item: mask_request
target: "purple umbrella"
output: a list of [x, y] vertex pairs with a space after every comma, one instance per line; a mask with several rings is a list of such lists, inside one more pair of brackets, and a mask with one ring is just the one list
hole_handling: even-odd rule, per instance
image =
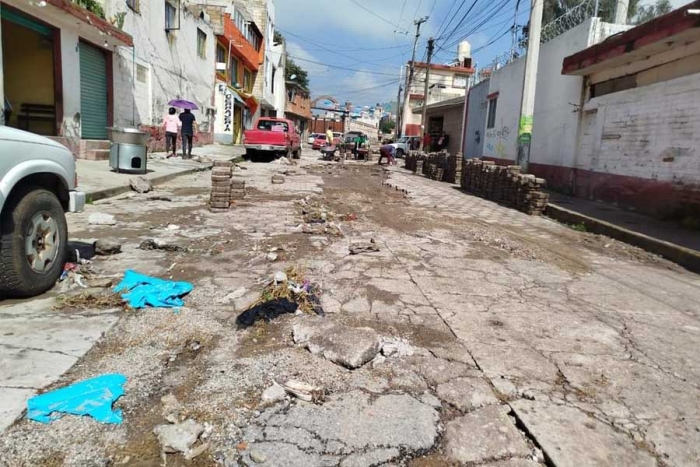
[[195, 103], [185, 100], [181, 100], [177, 99], [179, 100], [172, 100], [167, 104], [170, 106], [183, 109], [195, 110], [199, 110], [198, 107]]

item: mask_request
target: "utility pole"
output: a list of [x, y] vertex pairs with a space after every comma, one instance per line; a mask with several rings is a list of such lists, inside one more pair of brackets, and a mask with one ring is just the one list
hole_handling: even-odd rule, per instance
[[[404, 105], [407, 105], [412, 82], [414, 77], [414, 68], [416, 51], [418, 42], [420, 35], [420, 29], [422, 24], [426, 22], [430, 18], [427, 16], [422, 18], [421, 18], [414, 21], [414, 25], [416, 26], [416, 32], [414, 40], [412, 55], [410, 63], [409, 73], [407, 83], [404, 92]], [[402, 124], [404, 119], [406, 118], [402, 118]], [[400, 133], [402, 134], [402, 130]]]
[[424, 98], [423, 105], [421, 123], [420, 142], [420, 149], [423, 150], [423, 134], [425, 133], [426, 125], [427, 114], [428, 98], [429, 89], [430, 69], [432, 57], [434, 50], [434, 39], [431, 37], [428, 42], [427, 59], [426, 73], [424, 89]]
[[396, 117], [395, 122], [395, 139], [398, 140], [401, 135], [401, 115], [402, 109], [401, 100], [401, 96], [403, 88], [403, 76], [404, 66], [403, 63], [400, 69], [399, 82], [399, 87], [397, 97]]
[[628, 9], [629, 5], [629, 0], [617, 0], [615, 9], [614, 14], [614, 23], [623, 25], [627, 24]]
[[518, 163], [521, 167], [523, 172], [527, 172], [529, 163], [532, 134], [537, 77], [541, 32], [543, 9], [543, 0], [532, 0], [526, 60], [525, 64], [524, 79], [518, 135]]

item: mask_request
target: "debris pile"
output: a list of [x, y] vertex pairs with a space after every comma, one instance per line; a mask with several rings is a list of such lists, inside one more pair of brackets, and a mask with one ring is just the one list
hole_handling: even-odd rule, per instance
[[231, 180], [232, 176], [232, 162], [216, 161], [212, 169], [212, 188], [209, 206], [211, 212], [225, 212], [229, 210], [232, 186]]
[[252, 326], [258, 321], [270, 321], [284, 314], [302, 312], [300, 313], [323, 315], [324, 313], [320, 303], [320, 290], [308, 280], [303, 277], [302, 271], [295, 267], [291, 267], [283, 271], [279, 271], [267, 282], [262, 291], [259, 300], [249, 309], [238, 316], [236, 321], [239, 326], [246, 327]]
[[530, 215], [541, 215], [547, 207], [549, 195], [542, 191], [546, 183], [545, 179], [537, 178], [533, 175], [520, 174], [520, 166], [498, 166], [492, 161], [485, 161], [478, 159], [468, 159], [465, 164], [461, 179], [461, 185], [463, 189], [478, 196], [515, 208]]
[[297, 227], [297, 231], [307, 234], [318, 235], [330, 235], [340, 237], [344, 236], [342, 230], [339, 224], [332, 222], [336, 215], [320, 203], [309, 201], [308, 197], [297, 201], [301, 206], [301, 212], [304, 222]]

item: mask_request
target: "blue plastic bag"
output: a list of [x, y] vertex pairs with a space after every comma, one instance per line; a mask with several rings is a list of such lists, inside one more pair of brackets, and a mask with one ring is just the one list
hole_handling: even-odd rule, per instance
[[167, 308], [180, 307], [184, 306], [184, 301], [180, 298], [190, 293], [193, 289], [193, 285], [185, 282], [175, 282], [147, 276], [136, 272], [132, 270], [126, 270], [122, 281], [114, 288], [114, 292], [128, 292], [122, 294], [122, 298], [127, 301], [130, 307], [137, 309], [148, 307]]
[[119, 374], [109, 374], [76, 383], [72, 385], [33, 397], [27, 401], [27, 418], [43, 423], [50, 423], [66, 414], [79, 415], [89, 415], [101, 423], [116, 424], [122, 424], [122, 413], [120, 409], [113, 410], [112, 406], [115, 401], [124, 394], [124, 385], [127, 380], [126, 376]]

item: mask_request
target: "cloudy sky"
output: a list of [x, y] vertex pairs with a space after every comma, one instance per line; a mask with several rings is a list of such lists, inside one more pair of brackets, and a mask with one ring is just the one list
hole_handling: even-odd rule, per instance
[[[417, 60], [425, 60], [427, 39], [435, 36], [438, 48], [434, 62], [447, 64], [456, 57], [457, 45], [461, 40], [468, 40], [472, 44], [473, 57], [479, 66], [486, 66], [497, 56], [510, 50], [512, 25], [517, 0], [369, 0], [275, 0], [277, 28], [286, 38], [290, 56], [310, 73], [312, 95], [316, 97], [325, 94], [333, 95], [341, 102], [350, 101], [357, 105], [371, 105], [396, 99], [401, 65], [410, 60], [415, 31], [414, 20], [428, 15], [429, 19], [422, 27], [416, 55]], [[517, 20], [520, 26], [528, 22], [530, 0], [521, 0]], [[674, 6], [685, 4], [685, 0], [672, 0]], [[474, 6], [465, 17], [468, 7]], [[645, 4], [652, 0], [641, 0]]]

